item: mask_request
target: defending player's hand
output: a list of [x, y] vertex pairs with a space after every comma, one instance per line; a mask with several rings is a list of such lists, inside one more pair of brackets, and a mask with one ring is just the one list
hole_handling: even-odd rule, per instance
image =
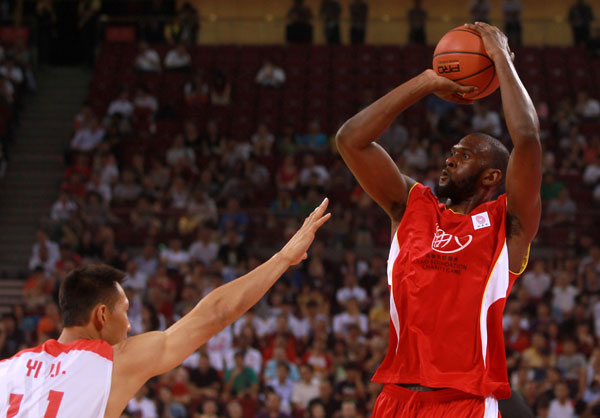
[[290, 265], [295, 265], [307, 258], [307, 251], [314, 239], [316, 231], [329, 219], [331, 215], [330, 213], [324, 214], [329, 202], [326, 197], [321, 204], [306, 218], [302, 226], [294, 235], [282, 249], [279, 253], [279, 255], [288, 261]]
[[440, 76], [430, 69], [428, 69], [423, 74], [427, 79], [433, 93], [444, 100], [460, 104], [472, 104], [474, 100], [463, 99], [464, 95], [475, 91], [477, 87], [471, 86], [465, 86], [452, 81], [445, 77]]
[[507, 36], [498, 28], [483, 22], [476, 22], [473, 24], [465, 24], [467, 28], [477, 31], [481, 36], [487, 55], [494, 61], [503, 57], [509, 57], [514, 62], [514, 53], [511, 52], [509, 45]]

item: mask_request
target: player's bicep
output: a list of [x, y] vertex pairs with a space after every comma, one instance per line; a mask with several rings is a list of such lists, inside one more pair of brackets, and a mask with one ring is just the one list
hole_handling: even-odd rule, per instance
[[514, 149], [510, 156], [507, 171], [506, 185], [507, 203], [507, 210], [509, 214], [517, 218], [520, 227], [518, 233], [521, 234], [530, 241], [536, 235], [541, 214], [541, 200], [540, 196], [541, 178], [542, 174], [541, 169], [541, 147], [538, 141], [530, 141], [526, 144]]
[[345, 162], [363, 188], [388, 214], [393, 219], [397, 219], [402, 213], [398, 213], [397, 206], [405, 206], [408, 196], [408, 191], [416, 181], [401, 173], [394, 161], [381, 146], [375, 143], [371, 143], [363, 149], [356, 149], [349, 147], [339, 147], [340, 153]]

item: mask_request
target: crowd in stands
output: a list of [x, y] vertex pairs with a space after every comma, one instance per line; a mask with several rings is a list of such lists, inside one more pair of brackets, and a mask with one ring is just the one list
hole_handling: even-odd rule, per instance
[[[170, 71], [185, 76], [185, 83], [180, 84], [181, 108], [171, 109], [150, 85], [125, 85], [99, 107], [92, 97], [75, 117], [63, 183], [45, 228], [38, 230], [29, 265], [30, 273], [24, 288], [24, 303], [2, 318], [0, 330], [0, 359], [59, 335], [61, 329], [56, 291], [68, 272], [82, 263], [103, 262], [128, 272], [124, 287], [130, 302], [131, 335], [167, 328], [214, 288], [252, 269], [289, 239], [306, 215], [327, 195], [333, 217], [319, 233], [306, 262], [289, 270], [257, 306], [209, 341], [176, 369], [152, 380], [132, 399], [124, 417], [368, 417], [382, 386], [369, 380], [386, 353], [389, 321], [389, 298], [385, 263], [390, 234], [388, 218], [361, 189], [338, 156], [332, 138], [337, 126], [326, 128], [316, 117], [303, 124], [283, 123], [275, 129], [260, 119], [247, 136], [224, 129], [219, 118], [201, 118], [197, 113], [184, 111], [198, 106], [209, 115], [235, 108], [238, 97], [226, 74], [207, 78], [183, 44], [167, 46], [163, 59], [154, 46], [142, 43], [131, 64], [143, 78]], [[600, 404], [600, 249], [597, 220], [600, 200], [600, 102], [585, 91], [571, 91], [555, 103], [534, 93], [544, 146], [543, 217], [527, 269], [514, 287], [503, 318], [511, 389], [520, 393], [539, 417], [599, 416]], [[423, 112], [399, 117], [379, 140], [404, 173], [431, 187], [436, 182], [450, 146], [469, 131], [484, 131], [510, 144], [497, 94], [468, 108], [429, 97], [423, 102]], [[247, 81], [253, 89], [278, 89], [296, 82], [271, 60], [265, 60]], [[353, 113], [377, 97], [367, 85]], [[164, 125], [177, 128], [164, 136]]]

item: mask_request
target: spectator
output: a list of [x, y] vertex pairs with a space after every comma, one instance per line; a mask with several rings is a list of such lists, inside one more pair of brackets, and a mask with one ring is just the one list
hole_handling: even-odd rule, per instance
[[235, 366], [227, 370], [224, 377], [225, 389], [226, 393], [241, 398], [248, 397], [252, 399], [256, 399], [258, 394], [258, 386], [259, 380], [256, 374], [252, 368], [244, 365], [243, 354], [239, 352], [234, 355]]
[[550, 201], [547, 210], [547, 222], [551, 225], [570, 224], [575, 220], [575, 216], [577, 212], [577, 207], [575, 202], [570, 198], [568, 189], [564, 187], [559, 193], [557, 198]]
[[350, 16], [350, 43], [353, 45], [364, 44], [365, 40], [367, 23], [369, 12], [369, 5], [363, 0], [354, 0], [349, 4]]
[[590, 39], [590, 30], [591, 24], [594, 19], [593, 10], [584, 0], [576, 0], [574, 4], [569, 8], [568, 19], [572, 29], [574, 42], [575, 45], [581, 45], [586, 46]]
[[150, 94], [148, 89], [144, 87], [139, 87], [136, 91], [135, 97], [133, 103], [134, 107], [134, 111], [137, 117], [149, 115], [149, 116], [153, 116], [158, 110], [159, 104], [157, 98]]
[[0, 322], [0, 359], [6, 359], [11, 357], [21, 350], [25, 340], [25, 338], [22, 332], [17, 326], [16, 318], [11, 314], [4, 313]]
[[408, 37], [409, 43], [425, 45], [426, 43], [426, 31], [425, 27], [428, 14], [422, 7], [422, 0], [414, 0], [414, 4], [413, 8], [409, 9], [407, 13], [408, 20], [409, 26], [409, 32]]
[[210, 89], [209, 84], [205, 82], [204, 77], [204, 73], [199, 69], [195, 74], [193, 79], [187, 82], [184, 86], [184, 92], [185, 100], [186, 104], [190, 106], [197, 105], [204, 105], [208, 103], [210, 98]]
[[185, 234], [191, 233], [198, 228], [198, 226], [208, 223], [216, 224], [218, 216], [217, 208], [215, 202], [205, 192], [200, 189], [196, 189], [192, 194], [185, 207], [186, 213], [178, 220], [178, 229], [180, 233]]
[[142, 190], [141, 186], [135, 182], [135, 174], [130, 170], [124, 170], [121, 175], [121, 181], [116, 184], [113, 191], [113, 199], [117, 202], [124, 204], [130, 204], [137, 200], [138, 197], [140, 197]]
[[52, 221], [57, 222], [65, 222], [69, 220], [74, 214], [78, 209], [77, 205], [73, 202], [65, 192], [61, 192], [57, 201], [52, 205], [50, 217]]
[[547, 416], [549, 418], [576, 418], [575, 411], [573, 406], [573, 402], [569, 397], [569, 392], [568, 385], [564, 382], [560, 382], [555, 386], [554, 393], [555, 397], [550, 403], [550, 404]]
[[308, 125], [308, 133], [303, 135], [298, 135], [296, 139], [297, 144], [299, 149], [311, 151], [316, 152], [322, 152], [326, 151], [329, 145], [329, 138], [322, 132], [319, 120], [311, 120]]
[[520, 0], [503, 0], [501, 8], [504, 19], [504, 31], [508, 39], [510, 45], [513, 49], [522, 45], [522, 32], [521, 21], [522, 5]]
[[408, 144], [408, 147], [403, 151], [402, 155], [408, 167], [415, 170], [425, 170], [429, 163], [429, 157], [426, 152], [424, 148], [420, 146], [419, 141], [415, 138], [411, 138]]
[[575, 106], [575, 110], [578, 115], [582, 118], [586, 120], [597, 120], [600, 116], [600, 102], [593, 98], [589, 97], [588, 92], [584, 90], [580, 90], [577, 95], [577, 102]]
[[545, 294], [550, 289], [552, 282], [552, 277], [546, 272], [545, 263], [543, 260], [537, 260], [534, 264], [534, 270], [526, 272], [521, 280], [523, 286], [527, 291], [530, 297], [535, 300], [541, 300]]
[[289, 415], [291, 412], [291, 405], [292, 393], [294, 389], [294, 382], [289, 377], [289, 365], [285, 362], [279, 362], [277, 365], [276, 374], [275, 378], [267, 382], [267, 386], [271, 387], [279, 396], [281, 401], [279, 411]]
[[132, 117], [134, 110], [133, 104], [129, 98], [129, 91], [126, 89], [122, 89], [118, 97], [114, 100], [110, 102], [107, 113], [107, 116], [111, 117], [116, 114], [119, 114], [128, 119]]
[[365, 290], [358, 285], [358, 281], [355, 274], [351, 272], [346, 272], [344, 279], [344, 287], [337, 290], [336, 296], [337, 302], [342, 306], [346, 304], [349, 299], [355, 299], [361, 306], [367, 302], [367, 294]]
[[240, 241], [239, 236], [234, 230], [230, 229], [226, 233], [225, 241], [219, 249], [218, 257], [226, 266], [235, 267], [239, 264], [247, 260], [247, 254], [245, 248]]
[[19, 66], [18, 66], [13, 58], [9, 58], [5, 60], [4, 65], [0, 65], [0, 75], [1, 75], [9, 79], [14, 85], [18, 89], [23, 82], [24, 78], [23, 72]]
[[300, 365], [300, 372], [301, 380], [296, 383], [292, 391], [291, 401], [293, 406], [293, 410], [300, 414], [307, 410], [310, 402], [314, 399], [318, 398], [320, 393], [319, 390], [319, 381], [313, 377], [313, 367], [307, 364]]
[[324, 186], [329, 179], [329, 174], [326, 168], [322, 165], [316, 163], [315, 158], [312, 154], [305, 154], [303, 161], [303, 167], [301, 171], [300, 170], [299, 180], [302, 185], [308, 185], [314, 183], [318, 186]]
[[556, 276], [556, 282], [552, 290], [553, 293], [552, 306], [554, 313], [560, 320], [563, 320], [572, 313], [575, 306], [576, 297], [579, 292], [577, 288], [572, 285], [573, 278], [570, 272], [564, 271], [559, 271]]
[[295, 363], [288, 360], [286, 353], [286, 349], [283, 347], [275, 347], [273, 350], [273, 357], [266, 361], [264, 369], [264, 379], [268, 381], [273, 380], [277, 378], [277, 372], [279, 364], [286, 364], [288, 369], [288, 376], [293, 382], [297, 382], [300, 378], [300, 373], [298, 368]]
[[224, 231], [234, 231], [242, 236], [244, 235], [249, 222], [248, 215], [240, 208], [240, 204], [238, 200], [234, 198], [228, 199], [226, 208], [221, 217], [219, 224], [219, 228]]
[[471, 17], [472, 22], [484, 22], [489, 23], [489, 17], [490, 7], [489, 0], [473, 0], [469, 6], [469, 10]]
[[497, 112], [492, 110], [485, 104], [479, 102], [475, 102], [474, 107], [475, 113], [472, 119], [472, 127], [473, 131], [485, 133], [499, 139], [502, 134], [502, 130], [500, 118]]
[[181, 164], [185, 166], [192, 165], [196, 162], [196, 156], [194, 150], [186, 145], [184, 139], [182, 135], [177, 135], [174, 140], [172, 147], [167, 150], [166, 157], [166, 161], [169, 166], [176, 166]]
[[10, 104], [14, 103], [15, 95], [15, 89], [11, 81], [4, 75], [0, 74], [0, 99], [3, 103]]
[[176, 17], [168, 24], [164, 27], [164, 36], [168, 43], [196, 44], [199, 28], [199, 16], [195, 7], [188, 2], [185, 2]]
[[303, 44], [308, 43], [312, 43], [313, 35], [313, 28], [312, 24], [313, 14], [310, 8], [304, 4], [304, 0], [293, 0], [293, 4], [287, 13], [286, 40], [289, 43], [298, 43]]
[[263, 87], [272, 87], [277, 88], [283, 86], [286, 80], [286, 76], [285, 72], [282, 68], [275, 65], [270, 60], [266, 60], [262, 65], [257, 74], [255, 78], [255, 83]]
[[87, 128], [84, 128], [78, 131], [73, 138], [70, 145], [73, 151], [88, 152], [95, 150], [104, 138], [105, 132], [102, 128], [97, 118], [94, 117], [90, 120]]
[[181, 240], [177, 238], [172, 238], [169, 243], [169, 246], [160, 252], [160, 260], [167, 268], [171, 270], [178, 271], [184, 269], [190, 260], [190, 256], [188, 252], [182, 248], [182, 244]]
[[265, 411], [258, 414], [256, 418], [292, 418], [287, 414], [282, 412], [282, 400], [280, 395], [274, 390], [268, 390], [266, 395], [265, 406]]
[[294, 157], [290, 155], [286, 155], [283, 159], [283, 164], [279, 168], [277, 172], [276, 179], [276, 183], [279, 189], [284, 189], [291, 190], [295, 189], [299, 179], [299, 171], [294, 162]]
[[156, 50], [151, 48], [146, 41], [141, 41], [139, 44], [139, 50], [138, 54], [135, 59], [135, 69], [139, 71], [146, 72], [161, 72], [161, 67], [160, 56]]
[[231, 102], [231, 85], [226, 75], [223, 71], [216, 71], [214, 75], [212, 84], [210, 90], [210, 101], [212, 105], [219, 106], [228, 106]]
[[273, 147], [275, 140], [274, 135], [270, 132], [266, 123], [262, 122], [258, 124], [256, 133], [252, 135], [251, 140], [253, 146], [255, 156], [271, 156]]
[[577, 352], [577, 348], [575, 343], [572, 339], [568, 339], [563, 342], [563, 353], [558, 356], [556, 364], [556, 367], [560, 369], [567, 382], [575, 383], [586, 365], [586, 361], [584, 355]]
[[355, 298], [351, 297], [346, 300], [345, 306], [345, 310], [333, 317], [333, 331], [338, 338], [342, 338], [351, 324], [357, 325], [363, 334], [368, 334], [368, 317], [360, 312], [358, 302]]
[[324, 33], [327, 44], [334, 45], [340, 44], [340, 29], [339, 24], [342, 10], [338, 0], [322, 0], [320, 7], [320, 16], [323, 20], [324, 28]]
[[186, 71], [190, 69], [191, 65], [191, 56], [187, 50], [184, 44], [180, 43], [173, 48], [168, 51], [165, 57], [164, 61], [164, 65], [167, 70], [182, 71]]

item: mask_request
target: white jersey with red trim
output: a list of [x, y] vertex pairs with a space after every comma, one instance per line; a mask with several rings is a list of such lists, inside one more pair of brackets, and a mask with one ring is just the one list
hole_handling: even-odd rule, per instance
[[104, 416], [110, 392], [113, 363], [113, 348], [106, 342], [99, 340], [79, 340], [66, 345], [53, 340], [49, 340], [42, 345], [21, 351], [11, 358], [0, 362], [0, 418], [100, 418]]

